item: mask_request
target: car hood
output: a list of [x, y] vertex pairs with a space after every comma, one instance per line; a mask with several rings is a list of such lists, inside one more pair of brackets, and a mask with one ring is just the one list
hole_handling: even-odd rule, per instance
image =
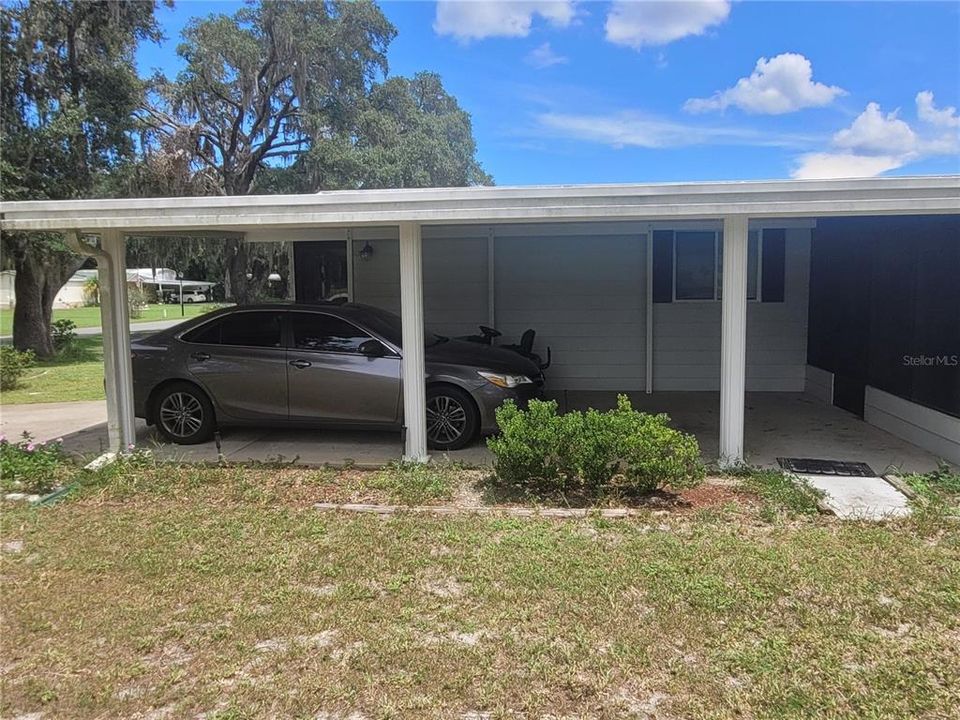
[[449, 339], [427, 347], [425, 351], [425, 362], [470, 366], [502, 373], [519, 374], [534, 378], [540, 373], [539, 368], [530, 360], [513, 351], [464, 340]]

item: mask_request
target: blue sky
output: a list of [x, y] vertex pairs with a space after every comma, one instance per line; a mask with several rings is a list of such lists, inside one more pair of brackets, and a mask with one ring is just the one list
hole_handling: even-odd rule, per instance
[[[434, 70], [473, 118], [479, 160], [499, 185], [786, 178], [960, 173], [960, 31], [960, 2], [769, 2], [709, 0], [682, 2], [578, 2], [574, 0], [441, 0], [437, 2], [384, 2], [380, 4], [399, 32], [388, 53], [391, 75]], [[175, 51], [180, 31], [190, 17], [235, 10], [240, 3], [179, 0], [173, 9], [157, 9], [168, 40], [161, 46], [142, 46], [137, 58], [144, 73], [156, 67], [173, 74], [179, 66]]]

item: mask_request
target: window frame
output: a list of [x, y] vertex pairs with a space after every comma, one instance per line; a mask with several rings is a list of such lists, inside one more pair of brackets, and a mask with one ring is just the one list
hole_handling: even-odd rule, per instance
[[[722, 302], [722, 230], [683, 230], [678, 232], [693, 232], [711, 233], [713, 237], [714, 253], [713, 298], [681, 298], [677, 296], [677, 278], [678, 264], [677, 260], [678, 230], [671, 230], [672, 238], [672, 288], [671, 303], [705, 303]], [[749, 233], [756, 232], [757, 242], [756, 269], [756, 292], [754, 298], [747, 297], [748, 303], [762, 303], [763, 236], [765, 229], [761, 228], [755, 231], [748, 231], [748, 255], [747, 262], [749, 271]], [[747, 286], [749, 292], [749, 276]]]

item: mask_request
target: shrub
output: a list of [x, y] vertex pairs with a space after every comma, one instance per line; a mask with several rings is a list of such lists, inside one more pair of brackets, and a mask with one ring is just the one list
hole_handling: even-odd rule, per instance
[[669, 426], [667, 415], [652, 415], [634, 411], [627, 396], [620, 395], [616, 409], [605, 412], [593, 411], [558, 414], [556, 402], [531, 401], [528, 411], [520, 410], [510, 400], [496, 411], [501, 434], [488, 440], [488, 446], [495, 456], [495, 470], [499, 479], [508, 483], [532, 486], [552, 492], [578, 492], [593, 496], [607, 489], [615, 489], [629, 494], [646, 493], [667, 486], [674, 488], [692, 487], [702, 482], [704, 471], [696, 439]]
[[59, 441], [51, 442], [34, 442], [28, 434], [24, 433], [23, 439], [18, 442], [10, 442], [4, 437], [0, 435], [0, 476], [5, 490], [14, 490], [38, 494], [46, 494], [56, 487], [63, 476], [63, 471], [67, 460]]
[[11, 390], [17, 387], [21, 377], [35, 362], [35, 357], [32, 351], [19, 351], [11, 346], [0, 346], [0, 390]]
[[76, 329], [76, 323], [69, 319], [61, 319], [53, 322], [51, 326], [52, 338], [55, 350], [60, 353], [70, 350], [74, 344], [77, 336]]

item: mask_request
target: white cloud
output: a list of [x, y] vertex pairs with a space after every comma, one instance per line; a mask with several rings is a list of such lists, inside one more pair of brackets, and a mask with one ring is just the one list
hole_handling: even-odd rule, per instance
[[530, 51], [527, 55], [525, 59], [527, 63], [538, 69], [544, 69], [555, 65], [567, 63], [569, 61], [567, 57], [558, 54], [554, 52], [549, 42], [544, 43]]
[[866, 108], [854, 121], [851, 126], [836, 133], [833, 138], [833, 145], [860, 154], [905, 154], [917, 150], [918, 139], [911, 127], [904, 121], [898, 118], [898, 109], [884, 115], [877, 103], [870, 102]]
[[556, 112], [543, 113], [537, 117], [540, 132], [571, 139], [599, 143], [614, 147], [672, 148], [708, 144], [720, 145], [783, 146], [810, 146], [810, 138], [786, 135], [775, 135], [745, 128], [703, 126], [660, 118], [633, 111], [624, 111], [612, 114], [572, 114]]
[[762, 57], [757, 61], [754, 71], [750, 76], [739, 79], [733, 87], [718, 92], [709, 98], [694, 98], [687, 101], [683, 108], [688, 112], [697, 113], [725, 109], [730, 106], [736, 106], [750, 113], [761, 114], [780, 114], [792, 112], [803, 108], [829, 105], [836, 97], [846, 93], [842, 88], [813, 81], [811, 63], [805, 56], [795, 53], [784, 53], [769, 59]]
[[644, 46], [663, 45], [690, 35], [701, 35], [711, 26], [721, 23], [728, 17], [730, 10], [730, 0], [648, 0], [644, 1], [614, 0], [605, 25], [606, 39], [613, 43], [639, 49]]
[[960, 127], [960, 118], [955, 107], [949, 106], [942, 109], [937, 109], [935, 105], [933, 92], [929, 91], [922, 91], [916, 95], [916, 103], [918, 116], [921, 121], [937, 126], [948, 127]]
[[866, 156], [849, 153], [837, 153], [823, 152], [805, 154], [800, 157], [791, 175], [797, 179], [817, 179], [871, 177], [902, 166], [907, 160], [903, 158], [883, 155]]
[[[850, 126], [835, 133], [831, 141], [832, 149], [828, 151], [808, 153], [800, 156], [791, 175], [796, 178], [865, 177], [878, 175], [926, 157], [960, 154], [960, 136], [952, 129], [940, 134], [920, 133], [899, 117], [897, 110], [885, 114], [877, 103], [871, 102]], [[933, 103], [933, 94], [925, 91], [917, 95], [918, 118], [934, 126], [944, 126], [954, 121], [955, 109], [937, 110]]]
[[464, 41], [492, 37], [526, 37], [530, 32], [534, 17], [538, 15], [554, 26], [565, 27], [573, 20], [575, 12], [572, 0], [438, 0], [434, 25], [434, 31], [441, 35], [450, 35]]

